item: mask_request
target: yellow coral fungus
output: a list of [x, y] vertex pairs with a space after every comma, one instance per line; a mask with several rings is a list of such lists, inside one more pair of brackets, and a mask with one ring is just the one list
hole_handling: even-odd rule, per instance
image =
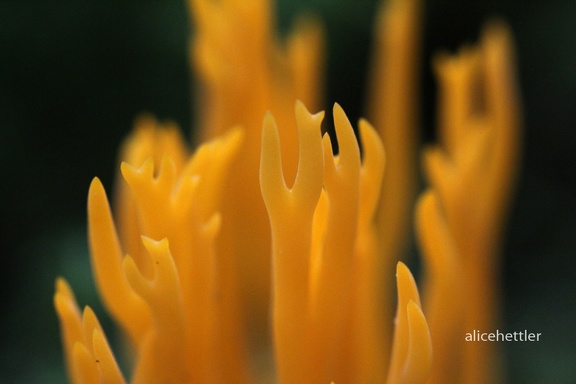
[[124, 257], [115, 230], [104, 189], [98, 179], [93, 180], [89, 195], [89, 226], [92, 261], [99, 290], [112, 315], [131, 338], [137, 358], [134, 382], [147, 382], [165, 378], [166, 382], [218, 382], [227, 378], [241, 379], [245, 373], [246, 362], [236, 361], [245, 355], [235, 350], [243, 345], [234, 329], [237, 325], [232, 319], [222, 315], [229, 312], [229, 301], [223, 299], [222, 281], [228, 278], [216, 253], [214, 240], [220, 228], [219, 204], [220, 184], [242, 136], [240, 131], [231, 131], [228, 135], [201, 146], [177, 175], [175, 165], [169, 156], [165, 154], [155, 176], [154, 161], [148, 160], [137, 168], [124, 163], [122, 170], [136, 208], [139, 236], [146, 236], [142, 241], [145, 252], [135, 249], [135, 254]]
[[400, 261], [397, 266], [398, 306], [395, 321], [395, 330], [388, 379], [388, 383], [424, 383], [428, 378], [432, 360], [432, 347], [428, 327], [420, 306], [419, 296], [415, 281], [407, 267]]
[[499, 291], [499, 247], [501, 243], [505, 214], [509, 204], [520, 151], [519, 125], [520, 115], [513, 72], [512, 42], [509, 30], [500, 21], [486, 27], [480, 46], [476, 48], [466, 48], [456, 57], [440, 56], [434, 61], [440, 84], [440, 143], [424, 152], [424, 162], [431, 189], [422, 196], [419, 204], [418, 225], [426, 263], [428, 267], [426, 287], [427, 313], [437, 354], [432, 379], [436, 382], [483, 383], [489, 376], [491, 382], [499, 382], [501, 374], [497, 343], [465, 342], [461, 335], [474, 330], [496, 330], [498, 325]]
[[[132, 383], [411, 383], [496, 382], [499, 374], [492, 364], [495, 353], [487, 344], [464, 343], [467, 329], [495, 327], [497, 314], [497, 251], [517, 160], [519, 119], [514, 91], [510, 33], [500, 24], [488, 28], [479, 48], [470, 48], [454, 58], [439, 55], [434, 64], [440, 83], [440, 143], [424, 151], [424, 163], [430, 188], [421, 195], [416, 211], [416, 224], [424, 260], [424, 288], [422, 304], [415, 280], [406, 265], [399, 261], [408, 237], [416, 174], [416, 79], [419, 3], [415, 0], [393, 0], [383, 6], [379, 21], [370, 110], [375, 126], [360, 118], [357, 137], [343, 109], [336, 103], [332, 111], [339, 152], [334, 155], [329, 135], [322, 136], [323, 111], [312, 115], [306, 107], [319, 110], [323, 37], [318, 21], [301, 21], [283, 46], [275, 39], [271, 5], [267, 0], [188, 0], [195, 31], [190, 47], [192, 64], [199, 75], [201, 112], [199, 141], [203, 142], [191, 154], [176, 126], [142, 116], [122, 148], [113, 216], [103, 184], [95, 177], [88, 193], [89, 240], [92, 265], [98, 290], [109, 313], [127, 337], [133, 361]], [[95, 315], [88, 307], [81, 316], [72, 292], [63, 279], [58, 279], [54, 300], [62, 330], [64, 352], [72, 383], [125, 382]], [[261, 353], [271, 356], [269, 365], [258, 361]], [[397, 289], [392, 288], [395, 265]]]
[[56, 285], [56, 293], [54, 297], [54, 304], [62, 325], [63, 335], [63, 345], [70, 377], [73, 383], [123, 383], [124, 380], [111, 351], [102, 329], [93, 311], [87, 306], [81, 315], [72, 290], [64, 280], [58, 279]]
[[[334, 158], [329, 137], [321, 138], [322, 113], [311, 115], [300, 101], [295, 110], [300, 140], [298, 172], [293, 185], [288, 189], [285, 181], [277, 126], [271, 114], [264, 119], [260, 186], [270, 215], [272, 231], [274, 342], [278, 382], [327, 382], [335, 378], [340, 382], [367, 380], [384, 380], [386, 374], [381, 362], [373, 358], [387, 348], [385, 339], [375, 339], [384, 320], [373, 311], [378, 307], [370, 268], [377, 256], [374, 215], [376, 206], [378, 186], [384, 169], [384, 152], [375, 130], [364, 120], [359, 129], [368, 142], [364, 149], [365, 161], [361, 163], [359, 146], [347, 117], [337, 104], [334, 108], [334, 119], [341, 153]], [[191, 383], [197, 382], [250, 381], [247, 355], [226, 353], [225, 343], [233, 342], [238, 349], [243, 340], [223, 339], [222, 335], [234, 335], [234, 318], [224, 318], [221, 279], [224, 275], [215, 243], [220, 224], [220, 214], [206, 212], [207, 206], [217, 210], [218, 204], [204, 199], [217, 199], [219, 175], [225, 174], [227, 162], [213, 157], [230, 159], [240, 140], [239, 131], [232, 131], [228, 136], [200, 147], [179, 174], [167, 154], [162, 159], [159, 171], [150, 158], [137, 168], [123, 162], [122, 173], [130, 190], [145, 251], [136, 259], [130, 255], [123, 257], [103, 186], [97, 178], [93, 181], [89, 195], [89, 217], [92, 258], [98, 286], [112, 314], [134, 342], [135, 370], [132, 377], [134, 383], [158, 382]], [[429, 343], [426, 323], [419, 310], [406, 300], [400, 300], [395, 349], [401, 348], [402, 358], [408, 369], [390, 374], [394, 383], [397, 377], [420, 377], [428, 371]], [[399, 294], [419, 304], [414, 284], [401, 283], [407, 279], [399, 273]], [[66, 312], [57, 305], [65, 336], [70, 332]], [[71, 295], [68, 289], [58, 288], [57, 298]], [[79, 364], [74, 358], [69, 358], [72, 366]], [[85, 382], [73, 376], [73, 382]]]
[[308, 107], [318, 109], [321, 103], [323, 47], [323, 32], [319, 22], [313, 19], [303, 19], [298, 22], [284, 44], [280, 44], [275, 32], [273, 2], [265, 0], [235, 1], [187, 0], [196, 31], [191, 40], [190, 49], [193, 69], [199, 74], [199, 141], [211, 138], [237, 124], [245, 128], [245, 140], [239, 154], [242, 161], [234, 162], [224, 190], [222, 213], [225, 218], [220, 236], [225, 239], [218, 244], [219, 252], [232, 263], [239, 274], [237, 285], [228, 288], [239, 292], [247, 322], [255, 338], [264, 338], [266, 334], [270, 284], [270, 229], [258, 186], [259, 154], [262, 118], [269, 110], [283, 124], [280, 129], [287, 179], [292, 181], [296, 172], [298, 149], [293, 108], [294, 101], [300, 98]]
[[[387, 375], [382, 363], [373, 359], [385, 348], [383, 339], [376, 339], [381, 326], [374, 318], [383, 320], [372, 312], [378, 307], [374, 300], [374, 282], [367, 269], [378, 255], [374, 243], [375, 223], [373, 218], [376, 205], [375, 190], [367, 188], [370, 181], [379, 186], [383, 168], [383, 151], [375, 132], [364, 120], [360, 130], [370, 144], [365, 147], [366, 162], [361, 166], [359, 148], [351, 126], [342, 109], [335, 104], [334, 119], [341, 153], [333, 159], [329, 137], [324, 138], [324, 162], [320, 161], [321, 153], [319, 125], [324, 114], [310, 115], [299, 103], [296, 108], [301, 144], [300, 160], [295, 183], [290, 189], [284, 181], [276, 125], [269, 115], [265, 121], [262, 148], [261, 179], [262, 193], [271, 219], [273, 246], [273, 325], [279, 383], [312, 382], [384, 382]], [[399, 266], [398, 283], [399, 300], [394, 347], [394, 356], [387, 382], [423, 383], [427, 377], [431, 360], [431, 346], [427, 325], [421, 310], [415, 283], [404, 264]]]
[[[386, 176], [382, 181], [375, 220], [376, 220], [375, 245], [379, 250], [378, 257], [370, 261], [366, 269], [369, 273], [375, 297], [371, 303], [380, 303], [377, 315], [385, 319], [393, 317], [393, 283], [381, 277], [393, 275], [396, 262], [405, 256], [410, 232], [412, 208], [417, 188], [417, 156], [419, 143], [418, 124], [418, 78], [420, 58], [420, 45], [421, 3], [417, 0], [391, 0], [383, 4], [378, 13], [375, 28], [375, 42], [369, 87], [368, 116], [378, 131], [380, 137], [385, 144], [387, 153]], [[391, 324], [383, 324], [380, 319], [377, 325], [380, 337], [387, 339], [391, 337]], [[389, 359], [388, 349], [373, 350], [378, 355], [374, 358], [386, 366]]]

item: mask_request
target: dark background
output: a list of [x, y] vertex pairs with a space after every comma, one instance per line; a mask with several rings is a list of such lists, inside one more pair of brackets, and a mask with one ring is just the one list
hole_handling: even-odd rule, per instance
[[[81, 305], [90, 304], [103, 319], [104, 313], [93, 291], [86, 240], [86, 196], [90, 180], [97, 174], [110, 189], [116, 168], [116, 150], [139, 112], [150, 111], [161, 119], [174, 119], [189, 133], [195, 117], [191, 108], [193, 79], [188, 70], [187, 47], [189, 26], [184, 1], [4, 1], [0, 1], [0, 268], [0, 383], [59, 383], [65, 381], [58, 326], [52, 303], [55, 276], [62, 275], [70, 281]], [[505, 329], [542, 332], [540, 343], [506, 343], [510, 383], [572, 383], [576, 381], [576, 261], [576, 185], [574, 175], [576, 163], [576, 1], [481, 1], [432, 0], [425, 2], [421, 109], [426, 140], [433, 139], [435, 88], [429, 65], [431, 53], [441, 48], [453, 50], [463, 43], [476, 41], [483, 22], [497, 14], [509, 21], [517, 42], [519, 70], [525, 115], [525, 149], [521, 179], [510, 222], [504, 251]], [[327, 106], [338, 100], [354, 121], [361, 115], [375, 0], [299, 1], [281, 0], [277, 8], [282, 30], [286, 29], [295, 13], [303, 9], [312, 10], [324, 18], [329, 38]], [[113, 328], [104, 320], [105, 329], [113, 335]]]

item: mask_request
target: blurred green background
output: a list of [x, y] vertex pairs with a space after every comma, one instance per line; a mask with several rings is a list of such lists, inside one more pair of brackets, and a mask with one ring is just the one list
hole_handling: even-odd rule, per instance
[[[175, 119], [188, 133], [194, 122], [191, 91], [194, 80], [188, 71], [187, 46], [190, 27], [183, 1], [12, 1], [0, 0], [0, 263], [0, 383], [65, 383], [58, 325], [52, 303], [55, 276], [62, 275], [70, 281], [81, 305], [90, 304], [102, 318], [105, 314], [94, 292], [89, 263], [86, 236], [86, 195], [91, 178], [98, 175], [110, 189], [116, 169], [116, 150], [138, 114], [147, 110], [162, 119]], [[476, 41], [483, 22], [497, 14], [509, 21], [517, 42], [520, 81], [525, 112], [525, 150], [522, 173], [505, 244], [504, 261], [505, 328], [512, 331], [526, 329], [543, 335], [540, 343], [509, 343], [505, 345], [510, 383], [575, 383], [576, 379], [576, 262], [576, 1], [551, 0], [473, 0], [468, 1], [426, 0], [423, 31], [422, 98], [423, 133], [427, 141], [433, 139], [435, 94], [436, 90], [429, 63], [432, 53], [443, 48], [454, 51], [459, 45]], [[323, 17], [328, 34], [327, 106], [338, 100], [354, 122], [362, 112], [375, 0], [281, 0], [277, 8], [281, 29], [286, 30], [295, 14], [305, 9]], [[114, 330], [106, 320], [104, 326], [113, 339]]]

